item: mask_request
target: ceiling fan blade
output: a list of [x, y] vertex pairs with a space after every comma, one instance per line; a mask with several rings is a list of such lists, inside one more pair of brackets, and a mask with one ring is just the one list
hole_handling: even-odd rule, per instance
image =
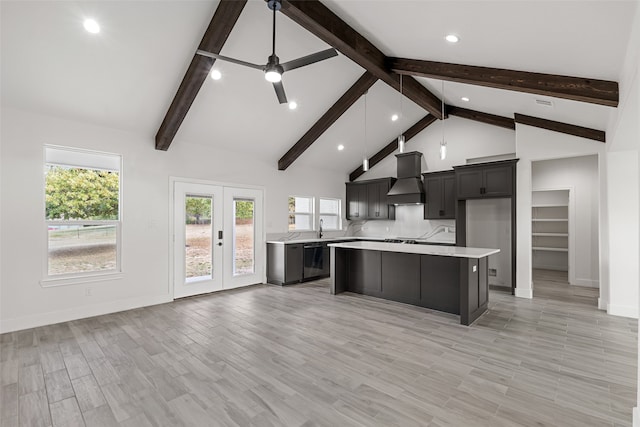
[[196, 52], [197, 54], [208, 57], [225, 61], [252, 68], [260, 70], [264, 70], [264, 66], [236, 59], [213, 53], [198, 49]]
[[274, 83], [273, 84], [274, 88], [280, 104], [284, 104], [288, 102], [285, 93], [282, 81]]
[[336, 50], [332, 48], [326, 50], [318, 52], [296, 59], [280, 64], [283, 67], [284, 71], [288, 71], [308, 65], [336, 56], [338, 54]]

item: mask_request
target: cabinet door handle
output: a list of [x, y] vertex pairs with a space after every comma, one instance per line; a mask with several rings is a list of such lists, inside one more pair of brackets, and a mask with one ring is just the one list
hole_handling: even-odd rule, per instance
[[439, 213], [440, 216], [444, 216], [444, 211], [442, 210], [440, 210]]

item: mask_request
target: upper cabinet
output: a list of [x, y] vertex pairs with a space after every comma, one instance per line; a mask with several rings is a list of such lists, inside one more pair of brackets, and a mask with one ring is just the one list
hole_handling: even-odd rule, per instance
[[456, 182], [455, 181], [457, 199], [467, 199], [491, 197], [511, 197], [515, 192], [514, 186], [515, 178], [515, 165], [518, 159], [508, 160], [495, 162], [476, 164], [458, 166], [454, 166]]
[[424, 173], [424, 186], [426, 194], [426, 201], [424, 211], [424, 219], [455, 219], [455, 209], [456, 191], [455, 193], [456, 180], [454, 171], [441, 171], [443, 172]]
[[395, 179], [391, 178], [380, 179], [350, 183], [346, 183], [347, 219], [352, 220], [368, 220], [377, 219], [382, 220], [395, 219], [395, 206], [387, 204], [387, 194]]
[[367, 219], [368, 215], [368, 204], [367, 206], [368, 196], [367, 192], [368, 190], [367, 185], [363, 183], [347, 183], [346, 188], [346, 203], [347, 207], [346, 218], [350, 220], [358, 220]]

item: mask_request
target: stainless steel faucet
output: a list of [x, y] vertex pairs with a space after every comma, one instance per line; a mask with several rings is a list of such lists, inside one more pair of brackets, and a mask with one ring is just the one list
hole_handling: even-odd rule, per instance
[[320, 240], [323, 236], [323, 219], [320, 219], [319, 223], [318, 238], [320, 238]]

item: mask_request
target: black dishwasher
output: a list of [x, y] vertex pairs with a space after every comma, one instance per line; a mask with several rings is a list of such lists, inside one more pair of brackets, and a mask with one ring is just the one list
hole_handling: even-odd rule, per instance
[[326, 243], [310, 243], [304, 245], [304, 263], [303, 276], [304, 280], [310, 280], [323, 277], [328, 277], [330, 274], [330, 250]]

